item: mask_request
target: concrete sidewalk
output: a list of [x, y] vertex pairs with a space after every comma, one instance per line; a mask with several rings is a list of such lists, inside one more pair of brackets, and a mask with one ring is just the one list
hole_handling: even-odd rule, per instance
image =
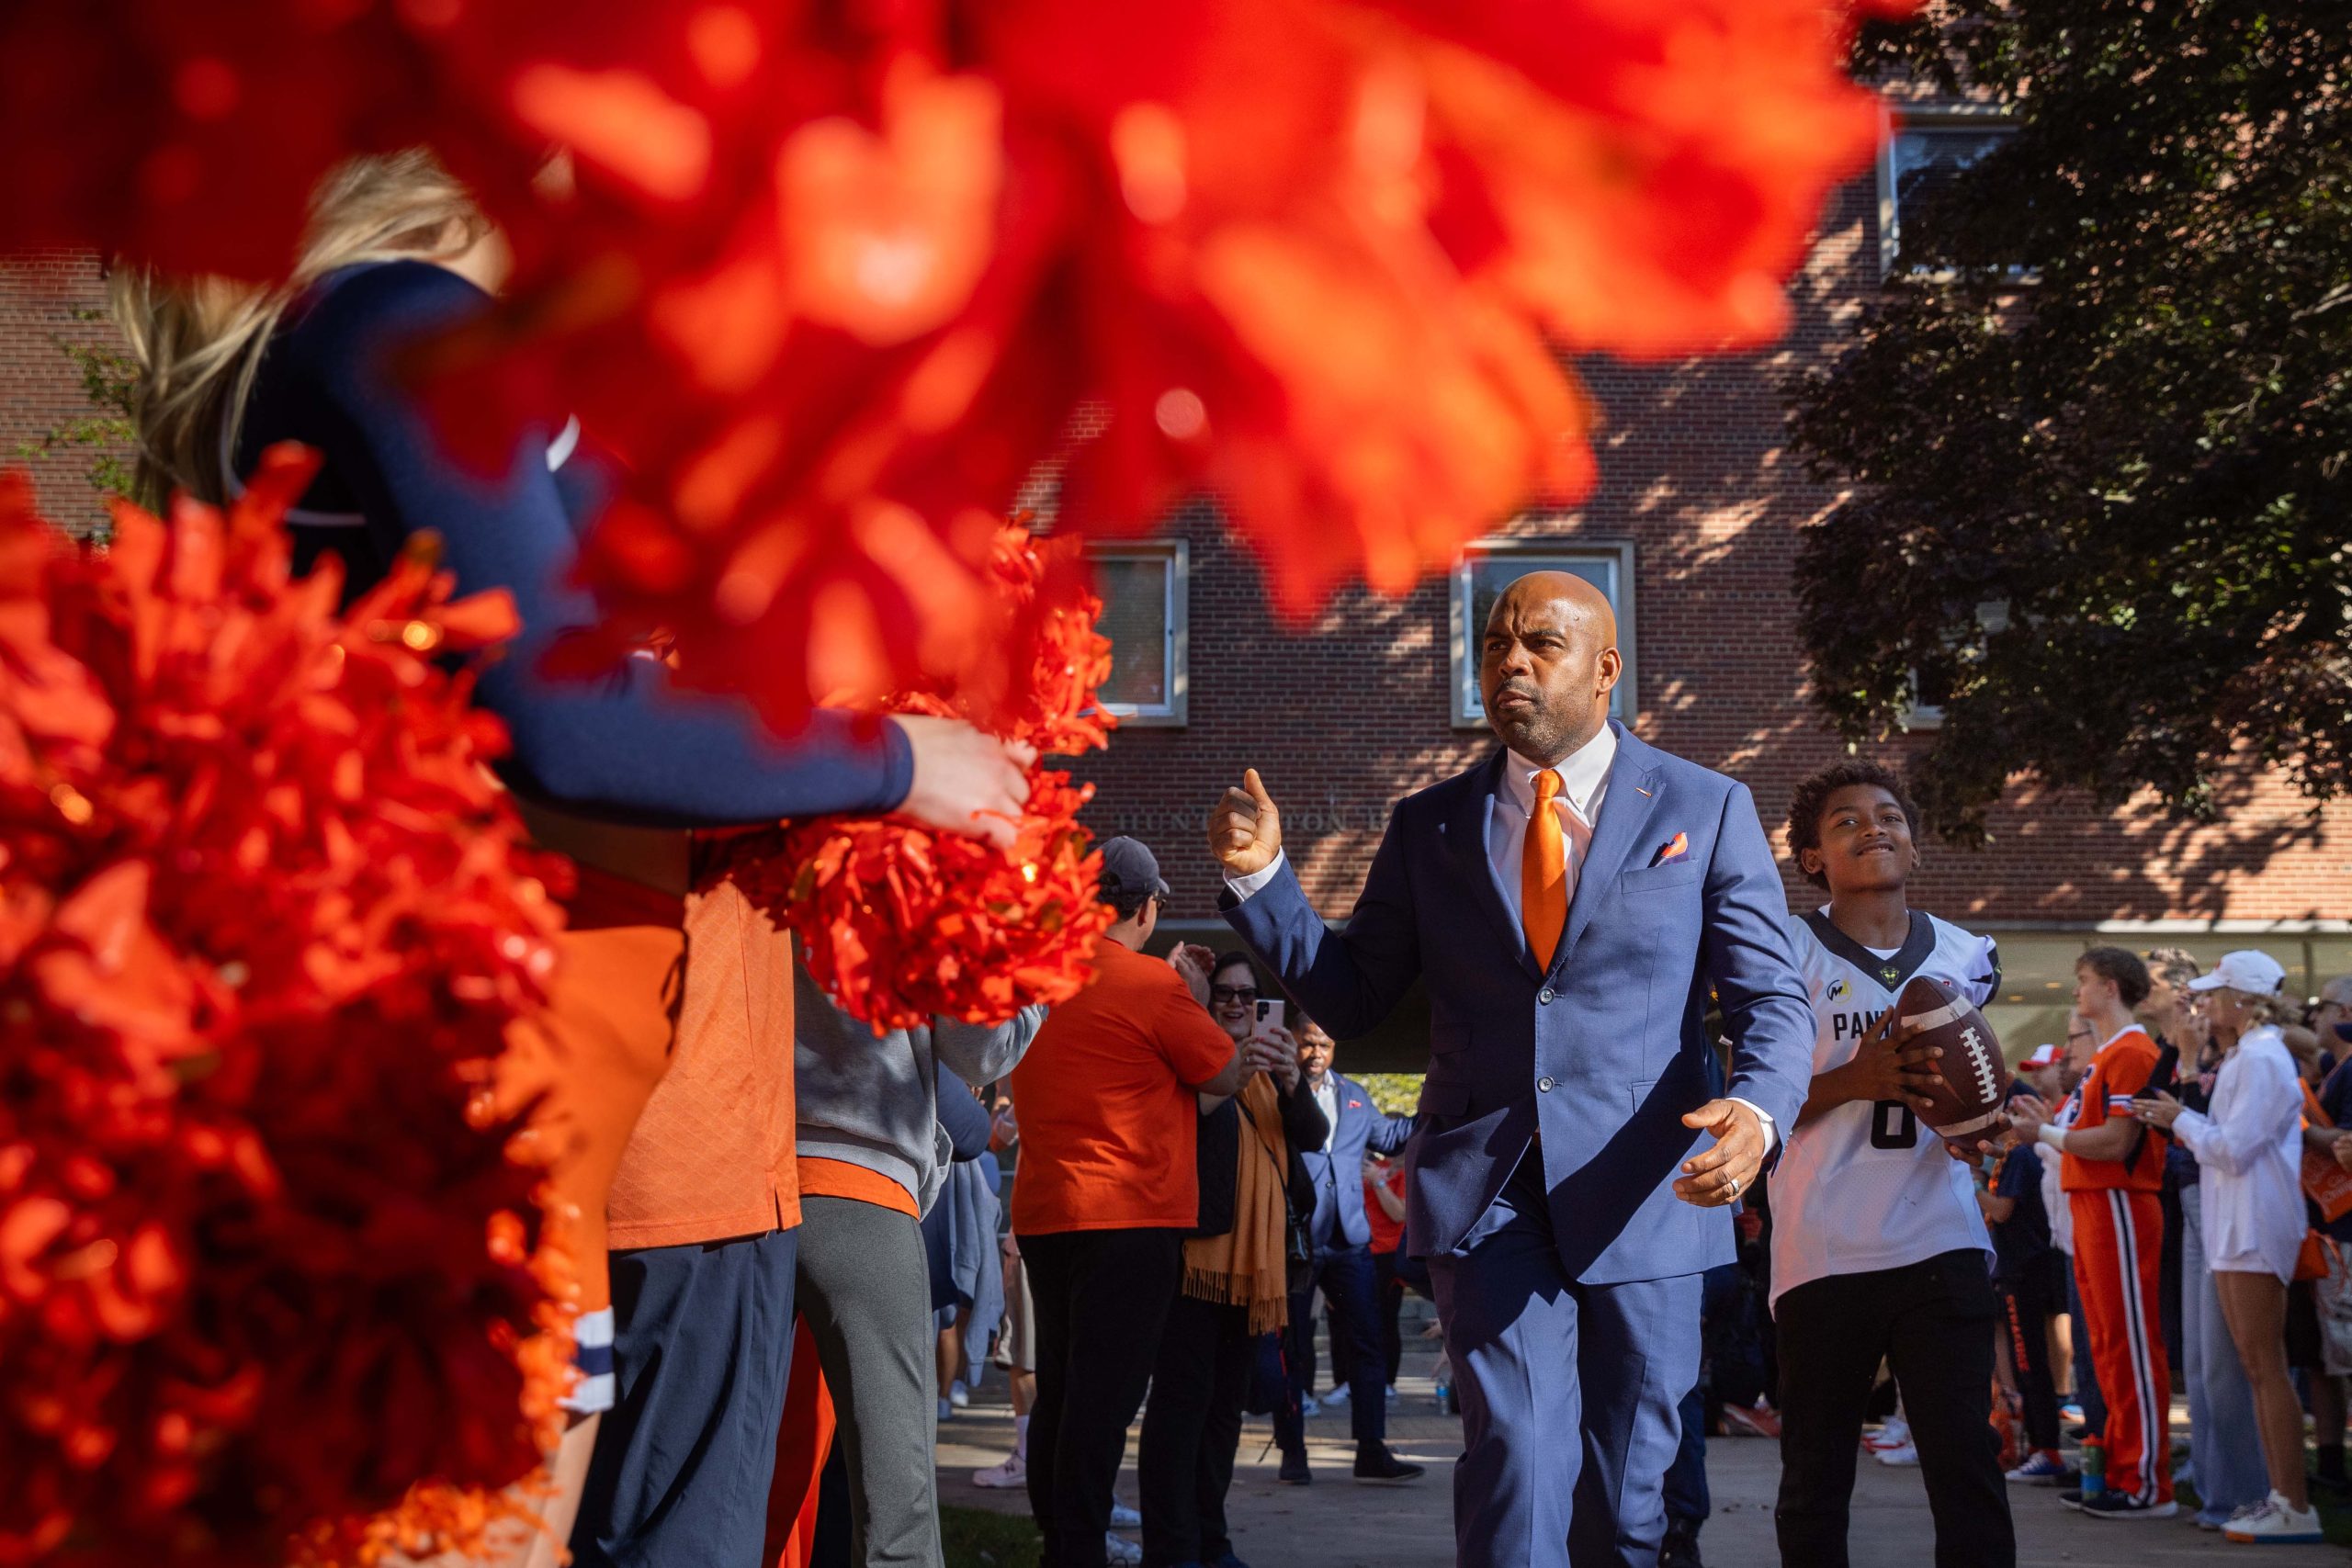
[[[1430, 1474], [1408, 1487], [1359, 1487], [1348, 1479], [1353, 1452], [1344, 1405], [1307, 1423], [1315, 1483], [1305, 1488], [1279, 1485], [1269, 1423], [1254, 1418], [1246, 1425], [1229, 1507], [1238, 1552], [1255, 1568], [1425, 1568], [1453, 1562], [1450, 1475], [1460, 1449], [1459, 1422], [1434, 1410], [1431, 1348], [1409, 1342], [1399, 1400], [1391, 1405], [1390, 1444], [1400, 1455], [1430, 1466]], [[2098, 1523], [2062, 1507], [2048, 1489], [2016, 1487], [2009, 1492], [2018, 1526], [2020, 1568], [2154, 1568], [2239, 1561], [2251, 1550], [2195, 1529], [2186, 1518], [2132, 1524]], [[1779, 1470], [1777, 1443], [1742, 1438], [1712, 1442], [1708, 1465], [1714, 1511], [1701, 1542], [1711, 1568], [1758, 1568], [1779, 1562], [1770, 1515]], [[1891, 1469], [1865, 1461], [1859, 1469], [1849, 1556], [1856, 1568], [1923, 1568], [1932, 1562], [1933, 1529], [1917, 1471]], [[1026, 1514], [1026, 1495], [974, 1488], [970, 1472], [999, 1461], [1011, 1448], [1012, 1427], [1001, 1372], [991, 1369], [987, 1388], [941, 1430], [939, 1491], [943, 1504]], [[2275, 1568], [2346, 1568], [2352, 1552], [2317, 1546], [2268, 1548], [2254, 1560]], [[1120, 1495], [1135, 1503], [1133, 1432], [1127, 1470], [1121, 1478]]]

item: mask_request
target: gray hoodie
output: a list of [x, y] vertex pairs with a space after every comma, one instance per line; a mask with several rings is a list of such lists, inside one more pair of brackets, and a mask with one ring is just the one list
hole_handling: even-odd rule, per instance
[[870, 1169], [899, 1182], [915, 1195], [919, 1210], [927, 1212], [939, 1192], [951, 1151], [937, 1121], [936, 1065], [942, 1065], [971, 1084], [982, 1085], [1002, 1077], [1023, 1056], [1046, 1014], [1043, 1006], [1031, 1006], [1002, 1025], [974, 1026], [940, 1019], [930, 1027], [876, 1035], [871, 1026], [847, 1015], [796, 964], [795, 976], [795, 1086], [797, 1157], [837, 1159]]

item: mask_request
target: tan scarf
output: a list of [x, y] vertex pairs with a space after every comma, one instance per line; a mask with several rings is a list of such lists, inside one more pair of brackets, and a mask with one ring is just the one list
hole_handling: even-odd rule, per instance
[[1236, 1185], [1235, 1224], [1226, 1235], [1185, 1241], [1182, 1293], [1197, 1299], [1248, 1307], [1250, 1334], [1256, 1335], [1285, 1326], [1287, 1314], [1285, 1174], [1288, 1156], [1281, 1129], [1276, 1093], [1268, 1077], [1253, 1074], [1238, 1097], [1242, 1123]]

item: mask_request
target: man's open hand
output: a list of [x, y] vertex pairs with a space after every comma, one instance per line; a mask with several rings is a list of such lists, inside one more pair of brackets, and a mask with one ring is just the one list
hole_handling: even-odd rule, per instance
[[1684, 1126], [1709, 1133], [1716, 1139], [1714, 1147], [1686, 1161], [1681, 1168], [1684, 1174], [1673, 1183], [1677, 1196], [1697, 1207], [1724, 1207], [1752, 1190], [1768, 1150], [1760, 1120], [1754, 1109], [1733, 1099], [1717, 1099], [1681, 1118]]
[[1281, 849], [1280, 815], [1254, 768], [1246, 771], [1242, 788], [1228, 788], [1209, 819], [1210, 851], [1228, 877], [1248, 876], [1271, 866]]

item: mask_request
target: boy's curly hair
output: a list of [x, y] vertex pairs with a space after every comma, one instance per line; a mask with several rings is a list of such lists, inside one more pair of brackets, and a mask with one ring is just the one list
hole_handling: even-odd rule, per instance
[[[1824, 767], [1799, 784], [1792, 799], [1786, 828], [1790, 851], [1803, 871], [1804, 850], [1820, 848], [1820, 822], [1829, 798], [1843, 788], [1862, 785], [1883, 788], [1895, 800], [1916, 839], [1919, 828], [1918, 814], [1898, 773], [1881, 764], [1855, 759]], [[1807, 879], [1818, 886], [1827, 887], [1826, 875], [1806, 871]]]

